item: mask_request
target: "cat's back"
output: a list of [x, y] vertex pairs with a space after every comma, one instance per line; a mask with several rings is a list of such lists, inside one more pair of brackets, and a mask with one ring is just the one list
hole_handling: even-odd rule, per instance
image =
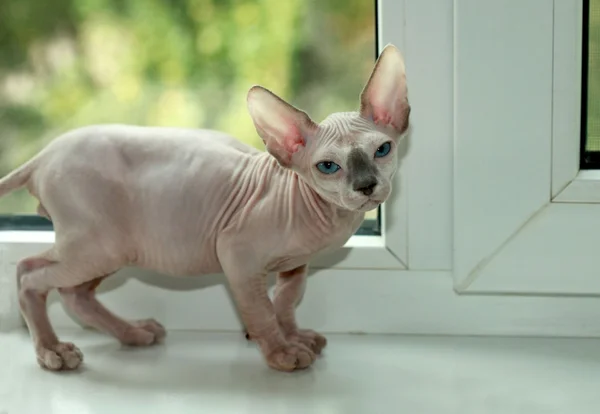
[[168, 127], [152, 127], [117, 124], [102, 124], [83, 127], [72, 130], [58, 137], [48, 145], [46, 151], [53, 152], [69, 152], [76, 151], [80, 154], [83, 154], [106, 150], [117, 150], [130, 157], [139, 158], [140, 160], [158, 158], [180, 153], [207, 153], [212, 155], [225, 154], [235, 157], [235, 153], [246, 154], [256, 154], [261, 152], [254, 148], [225, 133], [216, 130]]

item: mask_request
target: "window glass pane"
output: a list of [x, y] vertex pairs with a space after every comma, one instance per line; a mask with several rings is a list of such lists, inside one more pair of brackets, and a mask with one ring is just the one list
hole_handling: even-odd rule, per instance
[[587, 126], [587, 133], [588, 137], [587, 144], [587, 149], [591, 151], [600, 151], [600, 0], [590, 0], [589, 26], [589, 45], [588, 60], [589, 64], [588, 69], [588, 94], [587, 105], [588, 109]]
[[[362, 0], [178, 0], [45, 0], [42, 8], [39, 0], [1, 0], [0, 8], [0, 176], [24, 162], [60, 133], [79, 126], [97, 123], [118, 123], [213, 128], [227, 132], [256, 147], [263, 147], [247, 113], [245, 97], [251, 84], [262, 84], [308, 112], [318, 122], [332, 111], [356, 110], [360, 91], [370, 72], [375, 59], [375, 2]], [[38, 203], [23, 190], [0, 199], [0, 214], [32, 214]], [[376, 218], [376, 210], [369, 217]]]
[[600, 0], [585, 0], [585, 9], [584, 18], [588, 21], [584, 21], [584, 25], [589, 25], [586, 33], [584, 33], [584, 41], [587, 34], [587, 41], [584, 47], [584, 53], [587, 45], [587, 54], [584, 58], [583, 64], [588, 66], [584, 68], [584, 86], [587, 82], [587, 96], [584, 96], [583, 107], [586, 112], [586, 118], [583, 124], [584, 153], [582, 155], [582, 168], [600, 168]]

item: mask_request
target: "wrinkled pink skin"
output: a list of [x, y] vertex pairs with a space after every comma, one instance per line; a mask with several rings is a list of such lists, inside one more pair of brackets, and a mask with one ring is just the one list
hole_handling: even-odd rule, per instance
[[[397, 165], [396, 146], [399, 137], [407, 128], [409, 114], [403, 60], [396, 47], [387, 46], [361, 96], [360, 112], [333, 114], [318, 126], [306, 115], [261, 87], [251, 88], [248, 98], [249, 110], [258, 131], [265, 142], [268, 152], [259, 152], [217, 131], [111, 125], [80, 128], [57, 138], [30, 161], [0, 181], [0, 195], [24, 185], [40, 202], [38, 213], [52, 220], [56, 234], [55, 244], [47, 251], [21, 261], [18, 268], [20, 306], [34, 343], [38, 364], [49, 370], [75, 369], [82, 363], [82, 354], [75, 344], [60, 342], [51, 325], [46, 309], [46, 296], [51, 289], [58, 289], [66, 307], [88, 325], [114, 336], [125, 345], [146, 346], [163, 340], [166, 330], [155, 320], [127, 321], [111, 313], [95, 298], [95, 289], [102, 280], [125, 266], [135, 266], [173, 275], [197, 275], [225, 272], [247, 333], [258, 344], [269, 367], [286, 371], [309, 367], [326, 344], [325, 337], [313, 331], [298, 329], [294, 309], [301, 295], [310, 258], [321, 251], [341, 247], [358, 228], [366, 211], [374, 208], [388, 197]], [[378, 185], [368, 196], [352, 187], [351, 169], [345, 164], [350, 151], [358, 149], [372, 155], [384, 142], [392, 142], [392, 151], [386, 157], [368, 160], [376, 166]], [[322, 160], [333, 160], [342, 167], [336, 174], [325, 175], [314, 166]], [[278, 272], [275, 299], [268, 298], [265, 279], [269, 272]]]

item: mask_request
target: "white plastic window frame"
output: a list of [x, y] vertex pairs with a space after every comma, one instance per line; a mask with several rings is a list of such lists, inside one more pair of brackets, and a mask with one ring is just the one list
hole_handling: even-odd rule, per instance
[[[597, 248], [600, 243], [600, 174], [596, 171], [579, 171], [581, 94], [582, 0], [543, 0], [488, 2], [473, 0], [455, 0], [455, 75], [454, 244], [454, 290], [464, 293], [547, 295], [600, 295], [600, 279]], [[481, 19], [486, 15], [493, 15], [494, 19]]]

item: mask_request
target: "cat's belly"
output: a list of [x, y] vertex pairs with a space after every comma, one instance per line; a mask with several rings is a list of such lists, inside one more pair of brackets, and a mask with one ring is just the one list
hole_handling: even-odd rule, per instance
[[139, 263], [136, 263], [135, 266], [170, 276], [199, 276], [211, 274], [218, 274], [223, 272], [222, 268], [218, 262], [219, 261], [201, 261], [195, 260], [181, 261], [177, 263], [157, 260], [146, 260]]
[[304, 255], [300, 256], [281, 257], [276, 259], [268, 264], [266, 271], [270, 273], [273, 272], [284, 272], [292, 270], [309, 263], [313, 255]]
[[177, 276], [198, 276], [208, 274], [222, 273], [222, 268], [217, 256], [214, 243], [191, 244], [162, 242], [144, 246], [138, 250], [137, 259], [133, 265], [168, 275]]
[[310, 261], [316, 257], [316, 256], [333, 252], [337, 250], [343, 246], [350, 237], [344, 237], [331, 243], [320, 246], [308, 252], [303, 252], [303, 254], [296, 254], [282, 255], [271, 261], [269, 263], [266, 268], [267, 272], [283, 272], [292, 270], [304, 265], [310, 265]]
[[324, 237], [318, 244], [314, 244], [311, 248], [304, 248], [300, 254], [296, 253], [289, 254], [290, 251], [298, 252], [298, 248], [289, 249], [287, 254], [281, 254], [275, 259], [270, 261], [266, 268], [266, 272], [283, 272], [292, 270], [304, 265], [309, 265], [311, 260], [318, 256], [334, 252], [344, 246], [356, 230], [353, 225], [350, 230], [339, 234], [335, 237], [328, 239]]

